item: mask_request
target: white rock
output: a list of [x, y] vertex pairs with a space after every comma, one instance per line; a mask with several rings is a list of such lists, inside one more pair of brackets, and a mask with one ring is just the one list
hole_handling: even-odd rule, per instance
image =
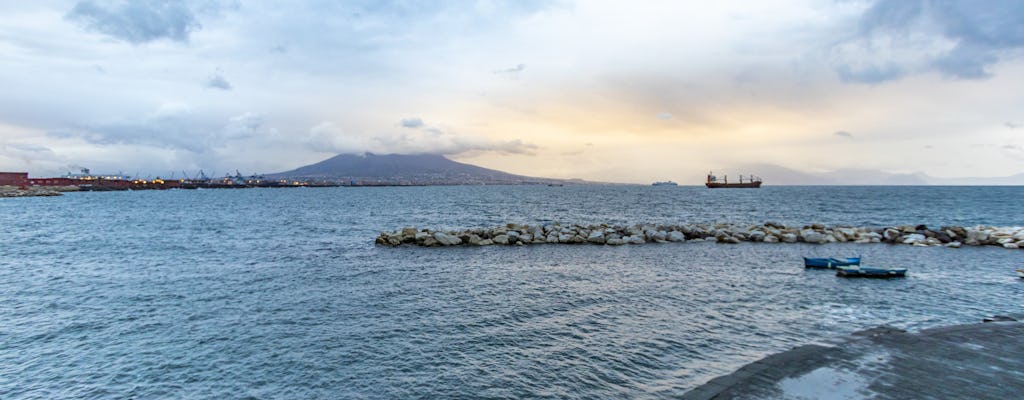
[[910, 234], [904, 237], [902, 241], [903, 244], [917, 244], [921, 243], [922, 245], [926, 239], [925, 235], [913, 233], [915, 234]]
[[958, 241], [954, 241], [952, 242], [948, 243], [944, 246], [946, 247], [955, 248], [960, 248], [962, 244]]
[[798, 239], [797, 235], [793, 233], [786, 233], [781, 236], [782, 241], [786, 243], [795, 243], [799, 240]]
[[606, 244], [611, 245], [622, 245], [626, 243], [623, 239], [619, 238], [610, 238], [606, 240]]
[[555, 233], [551, 233], [546, 237], [545, 241], [548, 243], [558, 243], [559, 241], [559, 236]]
[[683, 233], [678, 231], [673, 230], [667, 234], [667, 240], [671, 242], [683, 242], [685, 241], [685, 237]]
[[589, 234], [586, 241], [593, 243], [601, 244], [605, 243], [605, 239], [604, 232], [600, 230], [595, 230]]
[[777, 243], [779, 242], [779, 238], [777, 236], [773, 235], [766, 235], [763, 239], [762, 241], [766, 243]]
[[805, 242], [812, 243], [823, 243], [827, 241], [825, 235], [816, 231], [810, 230], [806, 230], [800, 231], [800, 235]]
[[509, 238], [506, 234], [501, 234], [493, 238], [493, 242], [498, 244], [507, 245], [509, 242]]
[[757, 242], [761, 242], [764, 241], [767, 236], [765, 233], [759, 230], [754, 230], [749, 233], [749, 237], [751, 241]]
[[494, 244], [494, 242], [490, 239], [484, 239], [479, 242], [479, 246], [486, 246]]
[[623, 239], [626, 243], [633, 244], [644, 244], [645, 242], [644, 237], [641, 235], [633, 235], [623, 238]]
[[1007, 249], [1018, 249], [1019, 247], [1020, 246], [1016, 243], [1006, 243], [1002, 244], [1002, 246]]

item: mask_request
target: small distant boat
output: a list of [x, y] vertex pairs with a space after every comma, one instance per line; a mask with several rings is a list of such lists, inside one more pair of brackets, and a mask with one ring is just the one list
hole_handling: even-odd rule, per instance
[[839, 259], [835, 258], [812, 258], [804, 257], [805, 268], [836, 268], [842, 266], [849, 266], [860, 265], [861, 257], [856, 257]]
[[1017, 269], [1016, 271], [1020, 277], [1020, 278], [1024, 279], [1024, 269]]
[[655, 182], [651, 185], [653, 186], [678, 186], [678, 184], [674, 182], [669, 180], [670, 181], [662, 181]]
[[885, 278], [906, 277], [907, 268], [895, 268], [877, 267], [861, 266], [845, 266], [837, 267], [837, 276], [844, 277], [855, 277], [878, 278]]
[[723, 179], [721, 180], [711, 172], [709, 172], [705, 184], [707, 188], [760, 188], [762, 181], [760, 177], [756, 177], [752, 175], [748, 176], [746, 182], [744, 182], [744, 176], [740, 174], [739, 183], [729, 183], [727, 175], [723, 176]]

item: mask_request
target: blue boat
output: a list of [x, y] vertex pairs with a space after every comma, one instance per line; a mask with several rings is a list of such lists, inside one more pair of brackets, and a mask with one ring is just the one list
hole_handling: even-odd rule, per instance
[[836, 258], [812, 258], [804, 257], [805, 268], [834, 268], [842, 266], [860, 265], [861, 258], [859, 255], [858, 257], [838, 259]]
[[879, 267], [861, 266], [845, 266], [837, 267], [837, 276], [844, 277], [856, 277], [879, 278], [887, 278], [904, 277], [906, 276], [907, 268], [895, 268]]

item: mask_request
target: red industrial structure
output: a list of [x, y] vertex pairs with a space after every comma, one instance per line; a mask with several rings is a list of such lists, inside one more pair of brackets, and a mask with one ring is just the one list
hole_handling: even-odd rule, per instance
[[0, 172], [0, 186], [14, 186], [23, 187], [28, 184], [28, 173], [22, 172]]

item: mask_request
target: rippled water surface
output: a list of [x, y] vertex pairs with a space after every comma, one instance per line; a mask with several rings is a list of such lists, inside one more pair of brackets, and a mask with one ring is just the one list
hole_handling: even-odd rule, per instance
[[[1024, 252], [992, 248], [949, 249], [883, 245], [717, 244], [695, 243], [611, 247], [554, 245], [474, 248], [376, 248], [372, 242], [377, 233], [406, 226], [466, 228], [518, 223], [763, 222], [875, 225], [890, 224], [1024, 225], [1024, 187], [767, 187], [757, 190], [710, 190], [688, 187], [548, 187], [542, 186], [276, 189], [79, 193], [53, 198], [0, 199], [0, 398], [672, 398], [716, 376], [777, 351], [884, 323], [910, 329], [976, 321], [987, 315], [1024, 310], [1024, 284], [1012, 271], [1024, 266]], [[826, 271], [804, 271], [800, 256], [849, 256], [861, 254], [869, 264], [909, 266], [911, 277], [901, 280], [843, 280]]]

